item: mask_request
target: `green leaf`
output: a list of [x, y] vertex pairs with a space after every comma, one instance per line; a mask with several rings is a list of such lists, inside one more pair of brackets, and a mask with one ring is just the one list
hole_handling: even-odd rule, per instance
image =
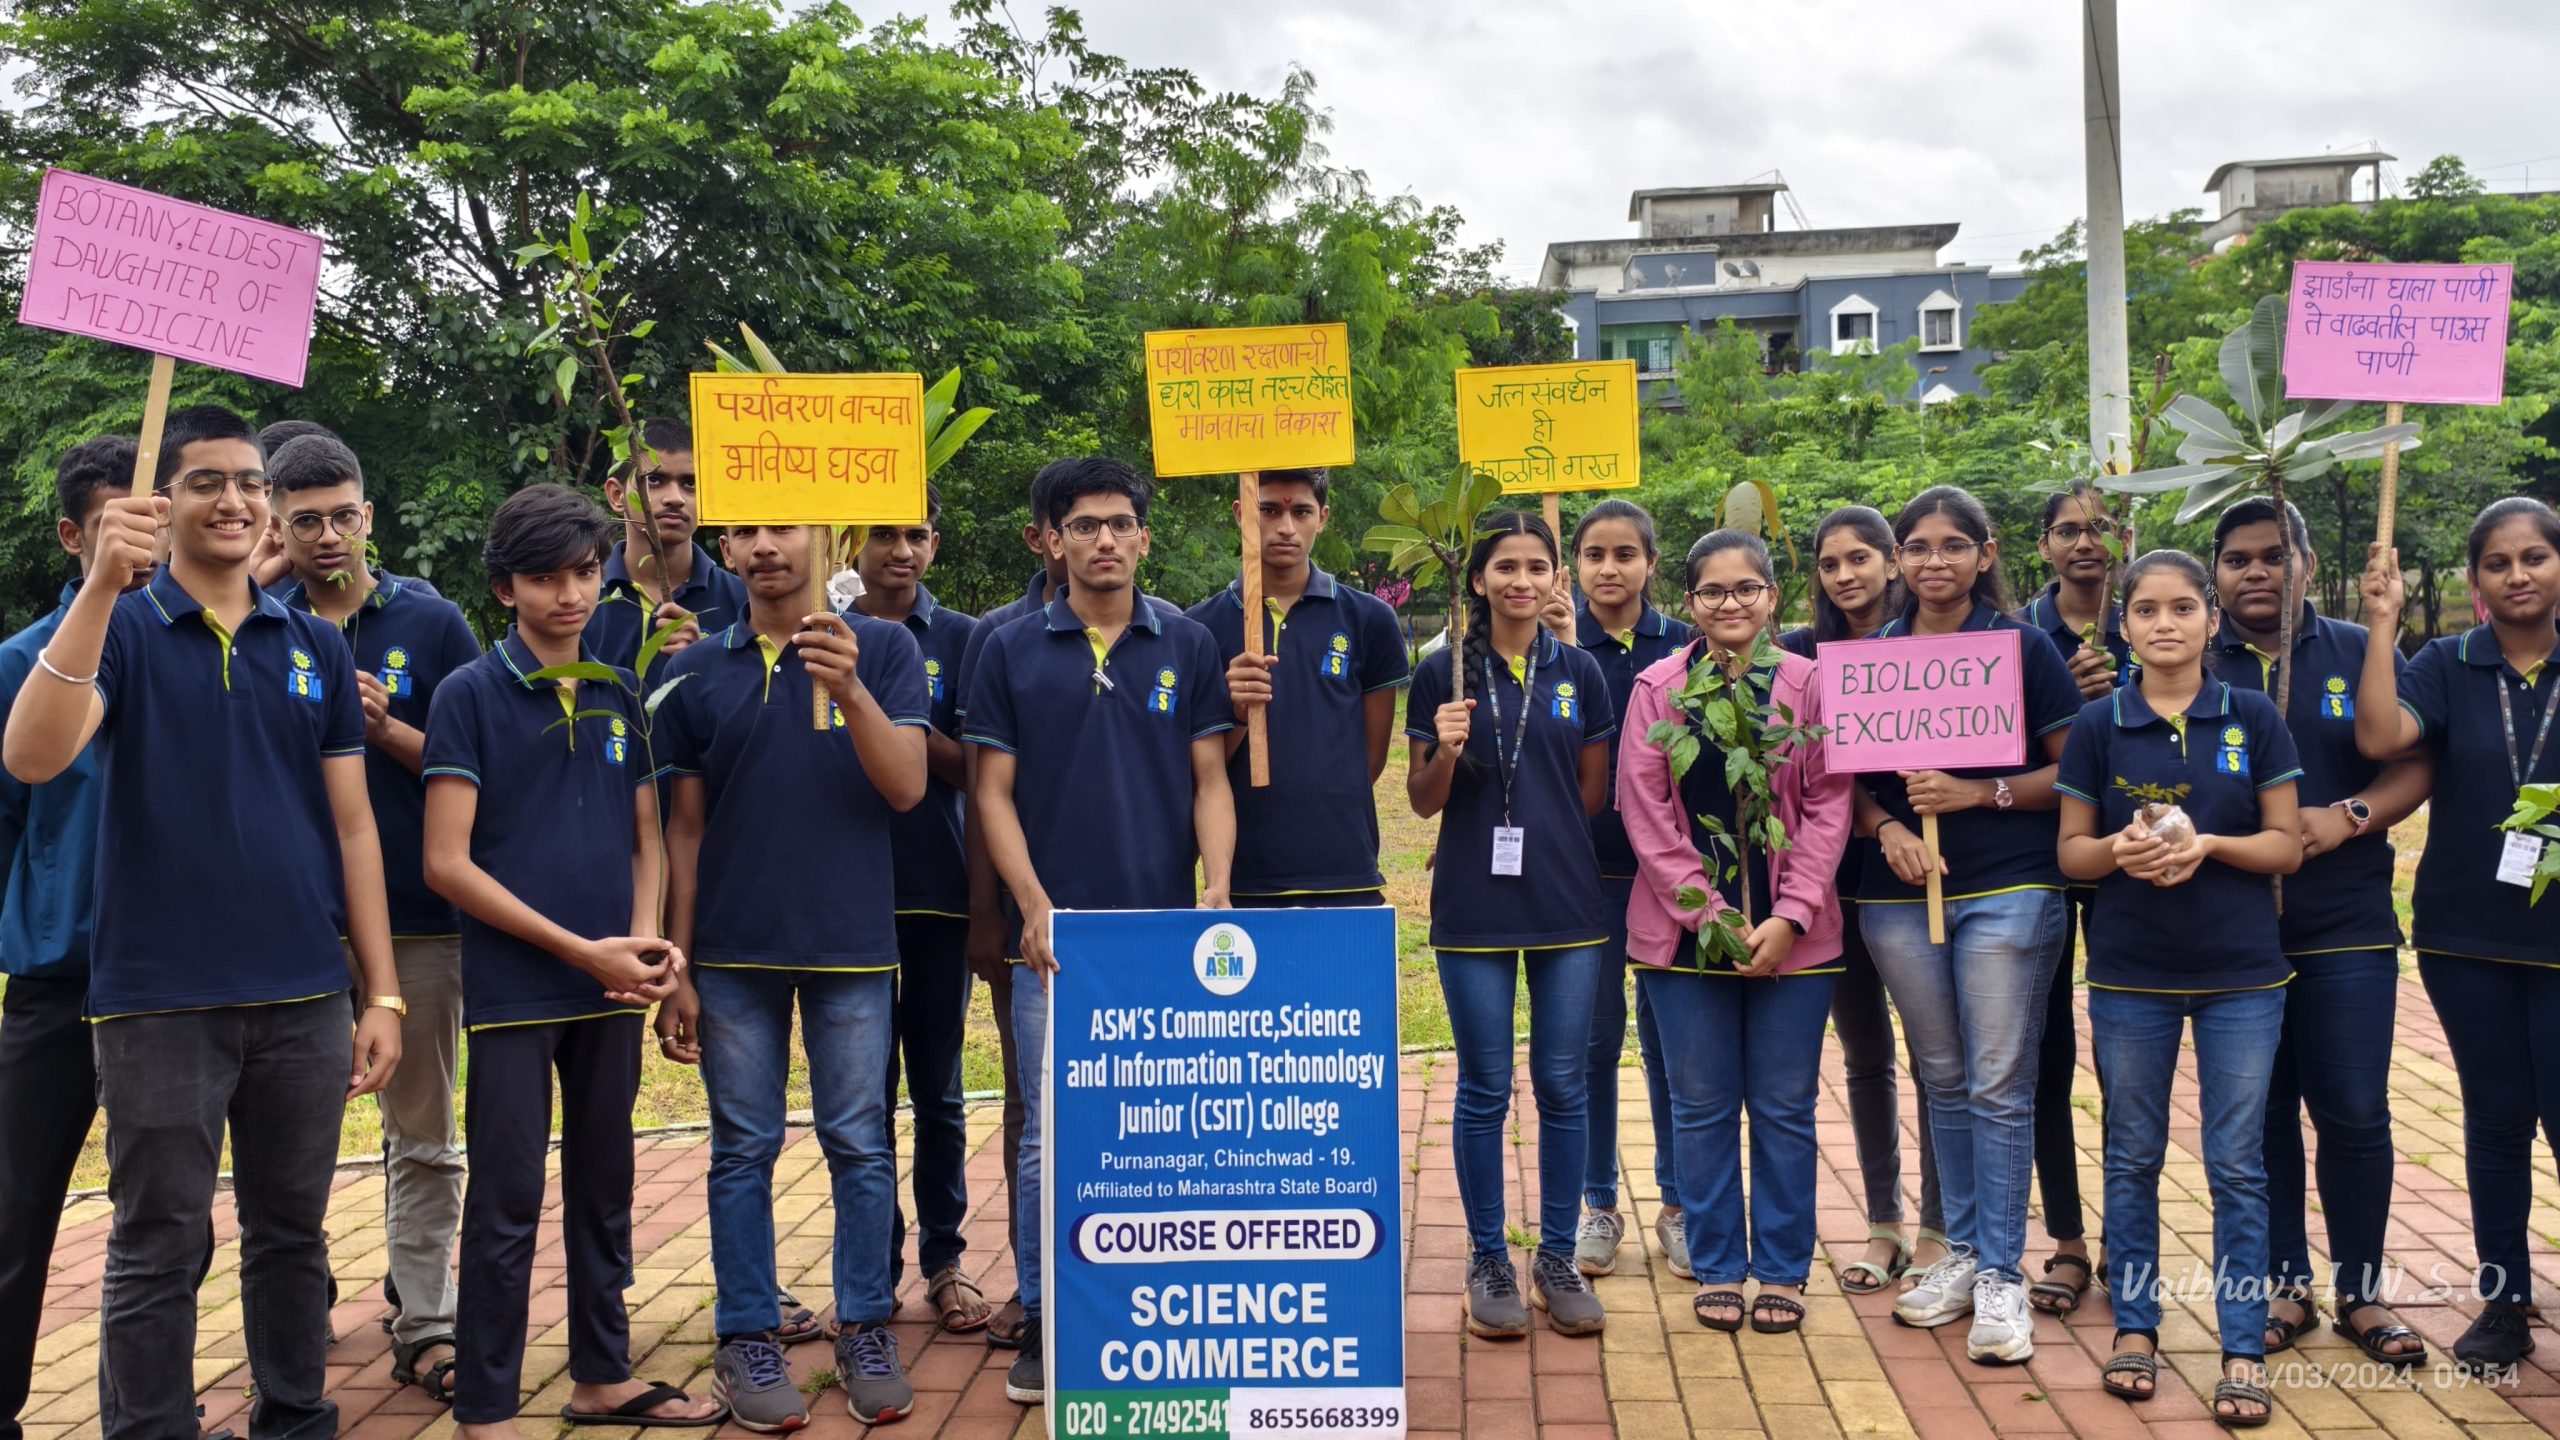
[[637, 653], [634, 673], [642, 682], [647, 679], [654, 663], [667, 640], [684, 626], [690, 616], [657, 627], [645, 637]]
[[595, 661], [575, 661], [540, 669], [524, 677], [529, 681], [555, 683], [566, 680], [619, 685], [619, 675], [612, 667]]
[[951, 459], [980, 428], [996, 413], [989, 407], [974, 407], [949, 421], [939, 430], [926, 448], [926, 473], [929, 478]]
[[2325, 442], [2331, 455], [2342, 461], [2356, 461], [2380, 458], [2386, 446], [2396, 441], [2404, 453], [2418, 448], [2420, 425], [2414, 421], [2337, 435]]
[[1381, 524], [1370, 529], [1363, 537], [1361, 548], [1375, 550], [1389, 550], [1401, 548], [1407, 545], [1426, 542], [1428, 538], [1420, 531], [1409, 526], [1396, 524]]
[[655, 329], [657, 321], [654, 317], [645, 320], [632, 327], [628, 333], [630, 338], [635, 341], [647, 338]]
[[575, 357], [563, 356], [554, 371], [554, 382], [561, 403], [564, 407], [571, 403], [577, 367]]
[[2278, 420], [2269, 437], [2270, 451], [2280, 455], [2302, 435], [2308, 412], [2297, 410], [2287, 414]]
[[951, 413], [961, 378], [961, 371], [955, 366], [924, 392], [924, 427], [928, 435], [938, 435], [945, 419]]
[[715, 359], [717, 371], [723, 373], [741, 373], [750, 372], [751, 368], [717, 343], [706, 339], [704, 343]]
[[2243, 439], [2226, 415], [2197, 396], [2183, 393], [2172, 400], [2160, 416], [2161, 420], [2192, 436], [2202, 436], [2223, 442], [2235, 451], [2246, 448]]
[[2191, 488], [2199, 482], [2214, 475], [2230, 472], [2238, 467], [2215, 464], [2190, 464], [2135, 472], [2127, 475], [2097, 477], [2095, 484], [2107, 492], [2125, 494], [2156, 494]]
[[1379, 501], [1379, 513], [1382, 519], [1398, 525], [1418, 528], [1420, 520], [1420, 504], [1411, 484], [1398, 484]]
[[660, 707], [677, 687], [693, 677], [693, 671], [686, 674], [672, 677], [649, 694], [643, 702], [644, 714], [654, 721]]
[[750, 327], [742, 323], [740, 329], [743, 340], [756, 362], [756, 368], [764, 373], [775, 374], [789, 373], [789, 367], [785, 366]]
[[1678, 908], [1685, 911], [1702, 910], [1708, 903], [1709, 897], [1706, 891], [1694, 886], [1683, 886], [1676, 892], [1675, 903]]
[[515, 263], [520, 267], [526, 266], [537, 260], [550, 257], [555, 253], [555, 245], [546, 241], [521, 246], [514, 253]]
[[2252, 471], [2228, 466], [2225, 477], [2199, 483], [2191, 489], [2178, 511], [2177, 522], [2184, 525], [2218, 510], [2259, 486], [2259, 476]]

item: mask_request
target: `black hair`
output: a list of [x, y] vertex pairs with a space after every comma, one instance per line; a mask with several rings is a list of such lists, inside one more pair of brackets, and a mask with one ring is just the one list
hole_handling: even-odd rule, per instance
[[361, 488], [363, 479], [360, 465], [353, 451], [335, 436], [323, 431], [291, 439], [269, 453], [268, 471], [274, 489], [287, 493], [353, 482]]
[[1640, 506], [1626, 499], [1610, 498], [1596, 503], [1580, 516], [1574, 528], [1571, 549], [1577, 554], [1590, 527], [1596, 523], [1611, 520], [1631, 521], [1637, 531], [1648, 562], [1659, 560], [1659, 549], [1656, 524], [1652, 516]]
[[[2279, 524], [2279, 517], [2275, 502], [2271, 496], [2251, 496], [2228, 507], [2218, 517], [2213, 538], [2212, 552], [2218, 557], [2229, 535], [2237, 529], [2260, 523]], [[2283, 507], [2283, 522], [2278, 528], [2289, 533], [2286, 537], [2295, 552], [2309, 552], [2313, 548], [2305, 518], [2296, 506], [2288, 500]]]
[[105, 488], [129, 494], [138, 453], [138, 443], [132, 436], [108, 435], [87, 439], [65, 452], [57, 462], [55, 488], [59, 515], [78, 524], [83, 522], [97, 490]]
[[1478, 518], [1478, 537], [1468, 555], [1465, 574], [1468, 613], [1461, 660], [1472, 673], [1481, 675], [1492, 665], [1494, 656], [1490, 633], [1490, 600], [1475, 593], [1474, 583], [1481, 580], [1497, 547], [1507, 538], [1529, 534], [1543, 544], [1552, 565], [1559, 560], [1557, 540], [1540, 516], [1521, 511], [1491, 509]]
[[1090, 456], [1052, 462], [1035, 481], [1035, 489], [1044, 478], [1049, 482], [1042, 513], [1048, 530], [1060, 530], [1077, 501], [1089, 495], [1124, 495], [1130, 500], [1136, 517], [1143, 525], [1148, 515], [1152, 491], [1145, 477], [1128, 463], [1111, 456]]
[[942, 494], [938, 485], [928, 480], [926, 488], [927, 507], [925, 521], [928, 528], [939, 530], [942, 516]]
[[239, 440], [259, 449], [262, 464], [265, 453], [256, 433], [244, 418], [226, 407], [208, 404], [181, 408], [166, 415], [155, 468], [154, 489], [165, 488], [179, 475], [182, 454], [190, 444], [208, 441]]
[[1268, 470], [1260, 473], [1260, 483], [1265, 486], [1275, 483], [1301, 483], [1310, 487], [1316, 504], [1320, 507], [1329, 505], [1330, 471], [1321, 467]]
[[2122, 577], [2122, 598], [2129, 605], [2138, 583], [2158, 571], [2173, 571], [2192, 585], [2210, 608], [2219, 603], [2207, 567], [2193, 555], [2183, 550], [2160, 548], [2143, 554], [2125, 566]]
[[694, 444], [691, 428], [686, 421], [668, 417], [651, 417], [640, 421], [640, 443], [635, 445], [630, 460], [620, 469], [620, 477], [627, 484], [637, 475], [644, 456], [652, 460], [668, 454], [692, 452]]
[[2494, 502], [2479, 512], [2467, 538], [2468, 568], [2476, 574], [2489, 538], [2500, 527], [2510, 521], [2524, 519], [2533, 522], [2546, 544], [2560, 549], [2560, 518], [2547, 503], [2531, 497], [2511, 496]]
[[329, 428], [316, 422], [302, 419], [284, 419], [269, 424], [258, 432], [257, 440], [262, 452], [272, 457], [282, 446], [293, 440], [314, 435], [336, 439], [340, 438]]
[[[1848, 615], [1834, 603], [1818, 579], [1821, 549], [1831, 534], [1845, 529], [1892, 561], [1897, 544], [1893, 528], [1880, 511], [1867, 505], [1846, 505], [1825, 514], [1815, 529], [1812, 548], [1817, 574], [1811, 597], [1814, 639], [1817, 643], [1862, 638]], [[1898, 614], [1907, 600], [1899, 572], [1889, 575], [1879, 614]]]
[[1697, 587], [1703, 566], [1715, 555], [1730, 550], [1740, 550], [1746, 554], [1763, 580], [1775, 585], [1773, 563], [1765, 542], [1758, 536], [1746, 531], [1728, 528], [1711, 531], [1694, 542], [1686, 557], [1686, 589], [1693, 590]]
[[[1977, 546], [1988, 546], [1997, 539], [1990, 516], [1981, 502], [1964, 489], [1950, 484], [1927, 488], [1907, 503], [1895, 518], [1893, 530], [1897, 545], [1907, 540], [1918, 523], [1932, 515], [1945, 514]], [[2005, 614], [2012, 608], [2000, 567], [1991, 557], [1984, 556], [1971, 591], [1972, 602]], [[1919, 604], [1917, 592], [1907, 587], [1902, 613], [1907, 617], [1916, 613]]]
[[508, 498], [489, 520], [482, 556], [484, 568], [492, 584], [506, 582], [516, 575], [549, 573], [604, 558], [618, 524], [587, 496], [562, 484], [542, 483], [525, 487]]
[[2073, 479], [2067, 486], [2048, 494], [2044, 505], [2040, 530], [2050, 530], [2066, 505], [2072, 501], [2085, 498], [2094, 499], [2101, 513], [2106, 510], [2106, 495], [2094, 481], [2086, 478]]

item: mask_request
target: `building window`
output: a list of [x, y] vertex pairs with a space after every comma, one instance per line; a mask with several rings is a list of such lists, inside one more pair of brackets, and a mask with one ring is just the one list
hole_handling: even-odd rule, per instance
[[1849, 312], [1835, 316], [1835, 341], [1842, 344], [1872, 344], [1875, 316], [1870, 312]]
[[1673, 344], [1669, 339], [1657, 338], [1646, 341], [1646, 356], [1641, 368], [1648, 371], [1667, 371], [1672, 368]]
[[1961, 348], [1960, 303], [1945, 290], [1939, 290], [1921, 302], [1918, 313], [1920, 348], [1925, 351], [1949, 351]]

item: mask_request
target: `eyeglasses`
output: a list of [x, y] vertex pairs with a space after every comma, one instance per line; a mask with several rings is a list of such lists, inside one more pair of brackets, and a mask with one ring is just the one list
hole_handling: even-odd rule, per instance
[[295, 515], [286, 527], [295, 539], [308, 543], [319, 541], [327, 530], [334, 530], [340, 537], [353, 537], [363, 528], [364, 516], [360, 507], [348, 506], [331, 511], [327, 515], [311, 512]]
[[1065, 521], [1062, 528], [1069, 537], [1082, 542], [1089, 542], [1095, 539], [1107, 528], [1115, 539], [1127, 539], [1135, 536], [1141, 528], [1141, 522], [1136, 516], [1124, 514], [1103, 518], [1084, 516]]
[[1904, 542], [1897, 551], [1905, 564], [1917, 565], [1934, 558], [1942, 559], [1951, 564], [1962, 563], [1974, 556], [1981, 547], [1974, 541], [1959, 538], [1934, 546], [1921, 542]]
[[2067, 546], [2075, 546], [2086, 538], [2094, 537], [2103, 540], [2115, 534], [2117, 527], [2110, 520], [2094, 519], [2085, 524], [2067, 522], [2050, 526], [2045, 533], [2048, 538]]
[[1728, 603], [1737, 604], [1745, 608], [1755, 605], [1761, 597], [1776, 587], [1762, 582], [1744, 582], [1730, 587], [1719, 585], [1703, 585], [1688, 592], [1690, 599], [1711, 611], [1725, 608]]
[[245, 500], [262, 499], [270, 493], [273, 484], [265, 472], [254, 470], [231, 473], [208, 470], [187, 472], [173, 482], [169, 488], [182, 488], [190, 497], [200, 500], [213, 500], [218, 498], [227, 486], [235, 486]]
[[641, 479], [645, 489], [651, 492], [663, 492], [673, 485], [688, 494], [694, 493], [697, 487], [697, 478], [694, 473], [654, 470], [645, 474]]

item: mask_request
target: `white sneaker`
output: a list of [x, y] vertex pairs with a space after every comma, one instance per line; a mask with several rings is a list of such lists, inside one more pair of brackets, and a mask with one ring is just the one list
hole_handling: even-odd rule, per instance
[[1975, 1280], [1972, 1293], [1974, 1318], [1967, 1340], [1967, 1356], [1977, 1363], [2020, 1363], [2033, 1356], [2033, 1316], [2022, 1282], [1993, 1274], [1982, 1274]]
[[1958, 1246], [1922, 1273], [1916, 1286], [1898, 1296], [1893, 1313], [1900, 1323], [1920, 1328], [1934, 1328], [1948, 1324], [1974, 1313], [1974, 1285], [1979, 1266], [1968, 1247]]

